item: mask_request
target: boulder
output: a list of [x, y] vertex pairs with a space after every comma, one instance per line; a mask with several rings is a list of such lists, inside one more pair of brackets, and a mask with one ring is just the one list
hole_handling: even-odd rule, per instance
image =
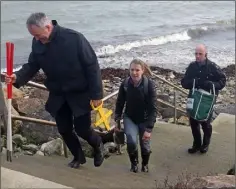
[[[25, 95], [24, 92], [19, 89], [18, 89], [13, 86], [12, 87], [12, 105], [14, 109], [18, 112], [19, 112], [18, 105], [18, 101], [21, 99], [23, 99]], [[3, 90], [5, 98], [7, 97], [7, 87], [4, 83], [3, 85]]]
[[[16, 99], [16, 100], [24, 98], [24, 94], [21, 90], [16, 88], [13, 86], [12, 87], [12, 99]], [[2, 85], [5, 97], [7, 94], [7, 84], [6, 86], [4, 82]]]
[[50, 156], [54, 154], [62, 156], [63, 154], [64, 156], [63, 145], [63, 140], [59, 138], [58, 138], [56, 139], [55, 139], [41, 145], [40, 151], [42, 151], [43, 152], [45, 156]]
[[[223, 189], [234, 189], [235, 187], [235, 176], [229, 175], [222, 175], [215, 176], [197, 177], [190, 180], [187, 184], [187, 189]], [[180, 188], [184, 188], [180, 186], [182, 185], [181, 184], [180, 183], [178, 189]]]
[[177, 123], [178, 121], [178, 124], [185, 125], [189, 125], [189, 118], [186, 116], [182, 116], [178, 119]]
[[23, 144], [26, 144], [27, 140], [26, 138], [19, 134], [14, 134], [12, 137], [12, 139], [16, 145], [17, 146], [21, 147]]
[[34, 153], [30, 151], [26, 150], [28, 151], [24, 151], [23, 154], [26, 155], [30, 155], [30, 156], [34, 155]]
[[[41, 144], [47, 142], [49, 137], [56, 138], [60, 136], [58, 132], [57, 127], [48, 125], [30, 122], [24, 122], [24, 127], [23, 125], [21, 133], [22, 131], [23, 136], [25, 136], [30, 143], [39, 144]], [[55, 121], [47, 111], [45, 111], [45, 101], [42, 96], [42, 98], [36, 98], [22, 99], [18, 102], [20, 110], [25, 113], [25, 116], [33, 118], [41, 119], [51, 121]]]
[[[167, 94], [159, 94], [157, 95], [157, 99], [158, 99], [162, 100], [166, 102], [170, 102], [170, 96]], [[158, 102], [157, 105], [159, 108], [167, 108], [168, 106], [162, 103]]]
[[235, 87], [235, 78], [232, 79], [227, 82], [227, 86], [231, 87]]
[[37, 155], [44, 156], [44, 153], [42, 151], [38, 150], [36, 153]]
[[36, 145], [32, 144], [28, 144], [26, 145], [22, 145], [22, 149], [28, 151], [33, 152], [31, 153], [36, 153], [39, 149], [40, 148]]

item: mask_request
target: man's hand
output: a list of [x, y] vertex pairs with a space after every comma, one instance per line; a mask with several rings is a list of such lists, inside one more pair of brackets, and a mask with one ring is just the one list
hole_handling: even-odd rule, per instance
[[10, 76], [6, 74], [8, 73], [3, 73], [5, 76], [5, 82], [6, 84], [15, 83], [16, 81], [16, 76], [17, 75], [13, 74]]
[[92, 103], [95, 108], [99, 106], [100, 104], [101, 106], [102, 100], [92, 100]]
[[149, 140], [151, 137], [151, 133], [146, 131], [145, 131], [142, 138], [144, 140]]
[[208, 89], [213, 89], [213, 83], [212, 82], [207, 80], [208, 81], [204, 81], [204, 87]]

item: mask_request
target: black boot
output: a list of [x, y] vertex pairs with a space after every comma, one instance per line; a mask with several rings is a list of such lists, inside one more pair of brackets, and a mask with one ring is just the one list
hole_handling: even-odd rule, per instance
[[149, 172], [148, 165], [149, 160], [150, 156], [150, 152], [149, 154], [142, 154], [142, 166], [141, 171], [144, 172]]
[[207, 145], [202, 145], [200, 149], [201, 154], [202, 153], [206, 153], [208, 150], [209, 146]]
[[203, 140], [203, 144], [200, 149], [201, 154], [202, 153], [206, 153], [208, 151], [210, 142], [211, 135], [209, 136], [206, 134], [204, 134]]
[[193, 144], [192, 148], [190, 148], [188, 149], [188, 153], [193, 154], [199, 151], [200, 151], [201, 145], [201, 138], [200, 140], [196, 141], [198, 142], [194, 141]]
[[129, 155], [130, 160], [131, 164], [131, 168], [130, 171], [133, 172], [137, 173], [138, 171], [138, 151], [136, 151], [132, 153], [128, 153]]
[[102, 162], [103, 164], [104, 158], [104, 146], [102, 142], [101, 142], [99, 146], [100, 147], [95, 148], [94, 151], [94, 166], [97, 167], [101, 166]]
[[68, 162], [68, 166], [72, 168], [78, 169], [80, 166], [80, 165], [85, 163], [86, 161], [86, 160], [82, 162], [81, 163], [78, 159], [74, 158], [69, 164]]
[[188, 153], [193, 154], [199, 151], [200, 149], [200, 147], [193, 146], [193, 147], [188, 149]]
[[68, 165], [69, 167], [74, 168], [79, 168], [81, 164], [85, 164], [86, 162], [85, 154], [84, 153], [82, 149], [83, 148], [79, 148], [76, 156], [74, 156], [74, 158]]

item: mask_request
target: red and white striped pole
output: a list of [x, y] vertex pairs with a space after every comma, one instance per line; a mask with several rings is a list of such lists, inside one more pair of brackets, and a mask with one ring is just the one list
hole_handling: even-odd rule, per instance
[[[12, 97], [12, 83], [11, 81], [8, 85], [7, 83], [7, 98], [8, 114], [7, 131], [7, 161], [12, 161], [12, 122], [11, 115]], [[7, 65], [7, 75], [10, 76], [13, 74], [13, 66], [14, 48], [14, 44], [10, 42], [7, 42], [6, 45], [6, 49]]]

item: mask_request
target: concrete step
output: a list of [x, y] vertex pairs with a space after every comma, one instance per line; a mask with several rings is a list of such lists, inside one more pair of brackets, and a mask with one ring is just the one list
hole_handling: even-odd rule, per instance
[[[21, 156], [16, 160], [12, 163], [5, 162], [4, 166], [10, 169], [17, 170], [37, 177], [44, 178], [50, 181], [59, 183], [64, 185], [73, 187], [90, 188], [102, 188], [106, 187], [111, 188], [119, 187], [123, 188], [139, 186], [145, 186], [149, 185], [149, 189], [155, 186], [154, 180], [150, 174], [140, 173], [138, 174], [134, 173], [130, 173], [128, 168], [130, 168], [125, 165], [110, 163], [108, 158], [101, 167], [93, 167], [93, 160], [88, 158], [86, 164], [79, 169], [74, 169], [67, 167], [68, 160], [62, 157], [55, 156], [53, 157], [45, 157], [36, 155], [32, 157], [28, 156]], [[153, 179], [153, 184], [148, 182]]]
[[[67, 167], [68, 159], [56, 156], [55, 157], [31, 156], [21, 156], [18, 158], [13, 158], [13, 162], [7, 162], [5, 156], [2, 156], [2, 167], [21, 172], [67, 186], [75, 188], [150, 188], [157, 188], [156, 185], [161, 186], [168, 175], [169, 182], [176, 182], [179, 176], [187, 174], [194, 176], [195, 175], [205, 176], [211, 174], [225, 174], [232, 166], [235, 160], [235, 115], [220, 114], [213, 123], [213, 131], [211, 144], [207, 154], [201, 154], [199, 153], [191, 155], [187, 153], [187, 148], [192, 145], [192, 136], [190, 127], [164, 123], [157, 123], [152, 133], [152, 137], [151, 144], [152, 152], [149, 165], [150, 173], [133, 173], [129, 172], [130, 165], [127, 154], [118, 155], [114, 155], [105, 160], [102, 166], [97, 168], [93, 166], [93, 159], [87, 158], [87, 163], [77, 170]], [[16, 179], [13, 175], [12, 182]], [[2, 179], [2, 183], [6, 182]], [[124, 153], [127, 150], [123, 149]]]

